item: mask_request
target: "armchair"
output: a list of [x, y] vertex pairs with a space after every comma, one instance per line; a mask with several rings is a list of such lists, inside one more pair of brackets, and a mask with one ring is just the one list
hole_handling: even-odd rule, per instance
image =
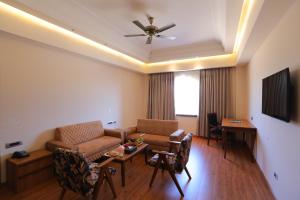
[[[166, 169], [169, 173], [175, 184], [181, 195], [181, 196], [185, 196], [179, 184], [175, 175], [175, 173], [181, 173], [184, 169], [187, 174], [190, 181], [191, 177], [191, 176], [186, 166], [187, 162], [188, 163], [192, 140], [192, 134], [190, 133], [183, 138], [181, 142], [175, 141], [170, 141], [170, 148], [169, 152], [165, 151], [161, 151], [153, 150], [154, 153], [156, 153], [148, 162], [150, 166], [155, 167], [153, 174], [151, 179], [150, 186], [151, 187], [156, 176], [158, 169]], [[175, 149], [174, 151], [174, 147], [176, 147]], [[179, 144], [179, 149], [178, 147]]]
[[54, 152], [54, 172], [58, 180], [59, 184], [63, 189], [60, 196], [60, 200], [62, 200], [67, 190], [71, 190], [82, 195], [82, 196], [97, 199], [100, 188], [104, 180], [107, 180], [111, 189], [113, 193], [114, 197], [116, 197], [116, 194], [112, 180], [111, 175], [114, 171], [113, 167], [108, 169], [107, 164], [113, 160], [113, 158], [110, 158], [100, 163], [94, 163], [88, 164], [83, 155], [77, 151], [70, 150], [61, 148], [57, 148]]

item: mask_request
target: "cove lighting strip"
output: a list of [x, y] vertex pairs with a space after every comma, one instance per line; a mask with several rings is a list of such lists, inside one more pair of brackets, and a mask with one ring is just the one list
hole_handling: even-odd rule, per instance
[[244, 0], [243, 4], [240, 18], [238, 26], [237, 33], [234, 46], [233, 53], [238, 54], [238, 53], [241, 49], [241, 44], [245, 36], [245, 33], [249, 20], [251, 14], [254, 6], [254, 0]]
[[30, 21], [43, 27], [57, 32], [67, 36], [94, 47], [104, 52], [134, 63], [141, 65], [144, 65], [145, 63], [139, 60], [120, 52], [104, 45], [87, 38], [83, 36], [66, 29], [61, 27], [42, 19], [32, 15], [28, 13], [9, 5], [4, 3], [0, 1], [0, 8], [19, 17]]
[[234, 53], [221, 55], [203, 57], [199, 57], [184, 59], [174, 60], [150, 63], [146, 63], [142, 61], [127, 55], [104, 45], [83, 36], [42, 19], [0, 1], [0, 8], [18, 17], [23, 18], [41, 26], [67, 36], [94, 47], [106, 53], [110, 54], [127, 61], [137, 64], [141, 66], [159, 66], [173, 64], [177, 64], [189, 62], [194, 62], [201, 61], [207, 59], [222, 59], [225, 57], [235, 56], [239, 52], [242, 42], [244, 38], [246, 29], [250, 16], [252, 8], [253, 8], [254, 0], [244, 0], [243, 4], [240, 18], [236, 37], [233, 52]]

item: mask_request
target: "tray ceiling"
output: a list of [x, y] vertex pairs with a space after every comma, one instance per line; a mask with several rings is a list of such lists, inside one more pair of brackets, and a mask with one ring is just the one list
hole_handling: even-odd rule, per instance
[[[60, 26], [64, 27], [91, 39], [146, 62], [156, 62], [161, 61], [206, 56], [213, 56], [232, 52], [241, 11], [243, 0], [187, 0], [183, 1], [177, 0], [108, 0], [63, 0], [17, 0], [15, 1], [32, 10], [40, 16]], [[165, 35], [176, 36], [177, 39], [173, 41], [160, 39], [154, 39], [153, 44], [149, 45], [145, 44], [145, 38], [126, 38], [122, 35], [142, 32], [131, 21], [138, 20], [144, 24], [148, 24], [145, 13], [148, 13], [154, 17], [154, 24], [159, 27], [171, 23], [177, 23], [175, 27], [164, 32]]]

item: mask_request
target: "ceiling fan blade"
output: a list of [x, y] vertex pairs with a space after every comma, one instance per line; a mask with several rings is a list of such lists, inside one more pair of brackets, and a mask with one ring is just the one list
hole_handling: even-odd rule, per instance
[[170, 36], [160, 35], [156, 35], [157, 38], [169, 39], [170, 40], [174, 40], [177, 38], [174, 36]]
[[146, 13], [147, 18], [150, 24], [152, 25], [154, 20], [154, 17], [153, 17]]
[[151, 44], [152, 42], [152, 36], [149, 36], [147, 39], [146, 44]]
[[136, 20], [134, 21], [133, 22], [133, 23], [144, 31], [146, 30], [144, 25], [137, 20]]
[[168, 25], [167, 25], [158, 29], [157, 32], [158, 33], [159, 33], [166, 30], [176, 26], [177, 25], [173, 23]]
[[124, 37], [135, 37], [142, 36], [146, 36], [146, 34], [127, 34], [129, 35], [124, 35]]

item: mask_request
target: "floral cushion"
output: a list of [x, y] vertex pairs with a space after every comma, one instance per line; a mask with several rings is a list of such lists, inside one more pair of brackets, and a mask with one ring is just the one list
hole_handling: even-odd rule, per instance
[[[174, 156], [170, 156], [166, 155], [167, 160], [171, 169], [171, 170], [175, 170], [175, 165], [176, 157]], [[155, 167], [159, 157], [159, 154], [156, 154], [149, 160], [148, 164], [151, 166]], [[159, 168], [165, 168], [165, 166], [163, 160], [162, 160], [159, 166]]]
[[97, 168], [97, 163], [93, 163], [89, 165], [88, 164], [84, 157], [84, 155], [76, 151], [59, 148], [54, 152], [54, 172], [57, 177], [59, 183], [61, 187], [71, 190], [75, 192], [80, 193], [84, 196], [91, 195], [94, 189], [94, 185], [95, 185], [98, 179], [99, 173], [100, 168]]

